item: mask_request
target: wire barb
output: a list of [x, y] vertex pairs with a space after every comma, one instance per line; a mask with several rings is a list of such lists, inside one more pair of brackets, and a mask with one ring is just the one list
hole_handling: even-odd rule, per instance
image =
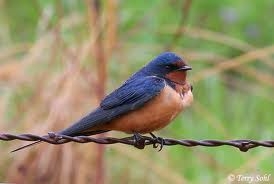
[[119, 138], [110, 137], [96, 138], [89, 136], [78, 136], [74, 137], [63, 135], [56, 134], [52, 132], [48, 132], [48, 136], [40, 136], [32, 134], [24, 134], [16, 135], [4, 133], [0, 134], [0, 141], [11, 141], [15, 140], [32, 141], [41, 141], [46, 142], [50, 144], [64, 144], [69, 142], [84, 143], [89, 143], [91, 142], [99, 144], [115, 144], [119, 143], [134, 146], [139, 149], [144, 149], [145, 146], [150, 145], [154, 147], [157, 145], [163, 145], [168, 146], [179, 145], [187, 147], [203, 146], [207, 147], [230, 146], [238, 148], [241, 152], [246, 152], [250, 149], [258, 147], [274, 147], [274, 140], [263, 141], [247, 140], [228, 140], [224, 141], [220, 140], [186, 140], [188, 139], [179, 140], [168, 138], [160, 138], [154, 139], [156, 138], [145, 136], [141, 136], [137, 142], [134, 136], [131, 137]]

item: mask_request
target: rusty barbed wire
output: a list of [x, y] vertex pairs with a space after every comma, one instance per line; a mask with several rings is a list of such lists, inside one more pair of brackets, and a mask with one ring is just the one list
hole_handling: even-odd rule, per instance
[[64, 144], [69, 142], [84, 143], [89, 143], [91, 142], [101, 144], [115, 144], [119, 143], [124, 144], [135, 146], [135, 147], [143, 150], [145, 146], [149, 145], [153, 145], [154, 148], [156, 148], [160, 145], [161, 146], [168, 146], [179, 145], [189, 147], [202, 146], [209, 147], [230, 146], [238, 148], [241, 152], [246, 152], [250, 149], [258, 147], [274, 147], [274, 140], [263, 141], [249, 140], [206, 140], [189, 140], [187, 139], [179, 140], [168, 138], [154, 137], [142, 136], [137, 139], [133, 135], [132, 137], [118, 138], [110, 137], [96, 138], [89, 136], [78, 136], [74, 137], [63, 135], [59, 135], [52, 132], [49, 132], [47, 136], [40, 136], [32, 134], [23, 134], [17, 135], [4, 133], [0, 133], [0, 140], [5, 141], [19, 140], [28, 141], [41, 141], [46, 142], [52, 144]]

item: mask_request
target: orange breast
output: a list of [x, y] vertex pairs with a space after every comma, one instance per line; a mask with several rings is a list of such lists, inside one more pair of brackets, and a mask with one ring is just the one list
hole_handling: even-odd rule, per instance
[[[143, 107], [137, 110], [128, 113], [124, 115], [119, 118], [113, 120], [107, 124], [99, 128], [110, 130], [116, 130], [125, 132], [130, 133], [148, 133], [162, 128], [169, 124], [171, 120], [173, 120], [179, 112], [183, 110], [184, 102], [181, 95], [176, 92], [175, 90], [168, 86], [166, 86], [161, 92], [160, 94], [150, 101], [146, 103]], [[192, 93], [191, 96], [192, 99]]]

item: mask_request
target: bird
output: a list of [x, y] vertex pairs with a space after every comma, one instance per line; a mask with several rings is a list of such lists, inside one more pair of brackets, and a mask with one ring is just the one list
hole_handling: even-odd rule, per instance
[[[193, 101], [192, 86], [187, 80], [187, 71], [192, 69], [188, 64], [187, 66], [185, 59], [175, 53], [167, 51], [160, 54], [126, 80], [121, 86], [106, 96], [94, 110], [68, 127], [56, 133], [57, 135], [76, 136], [88, 136], [102, 133], [110, 131], [119, 131], [138, 136], [142, 134], [150, 133], [153, 137], [157, 137], [152, 133], [165, 127], [181, 112], [186, 108], [191, 105]], [[41, 142], [42, 141], [36, 141], [36, 142], [20, 147], [11, 152], [14, 152]], [[47, 135], [43, 137], [49, 137]]]

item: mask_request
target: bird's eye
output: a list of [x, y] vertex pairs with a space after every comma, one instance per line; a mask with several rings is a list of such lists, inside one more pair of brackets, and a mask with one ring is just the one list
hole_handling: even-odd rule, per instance
[[169, 69], [174, 69], [174, 66], [172, 65], [166, 65], [165, 68], [171, 70]]

